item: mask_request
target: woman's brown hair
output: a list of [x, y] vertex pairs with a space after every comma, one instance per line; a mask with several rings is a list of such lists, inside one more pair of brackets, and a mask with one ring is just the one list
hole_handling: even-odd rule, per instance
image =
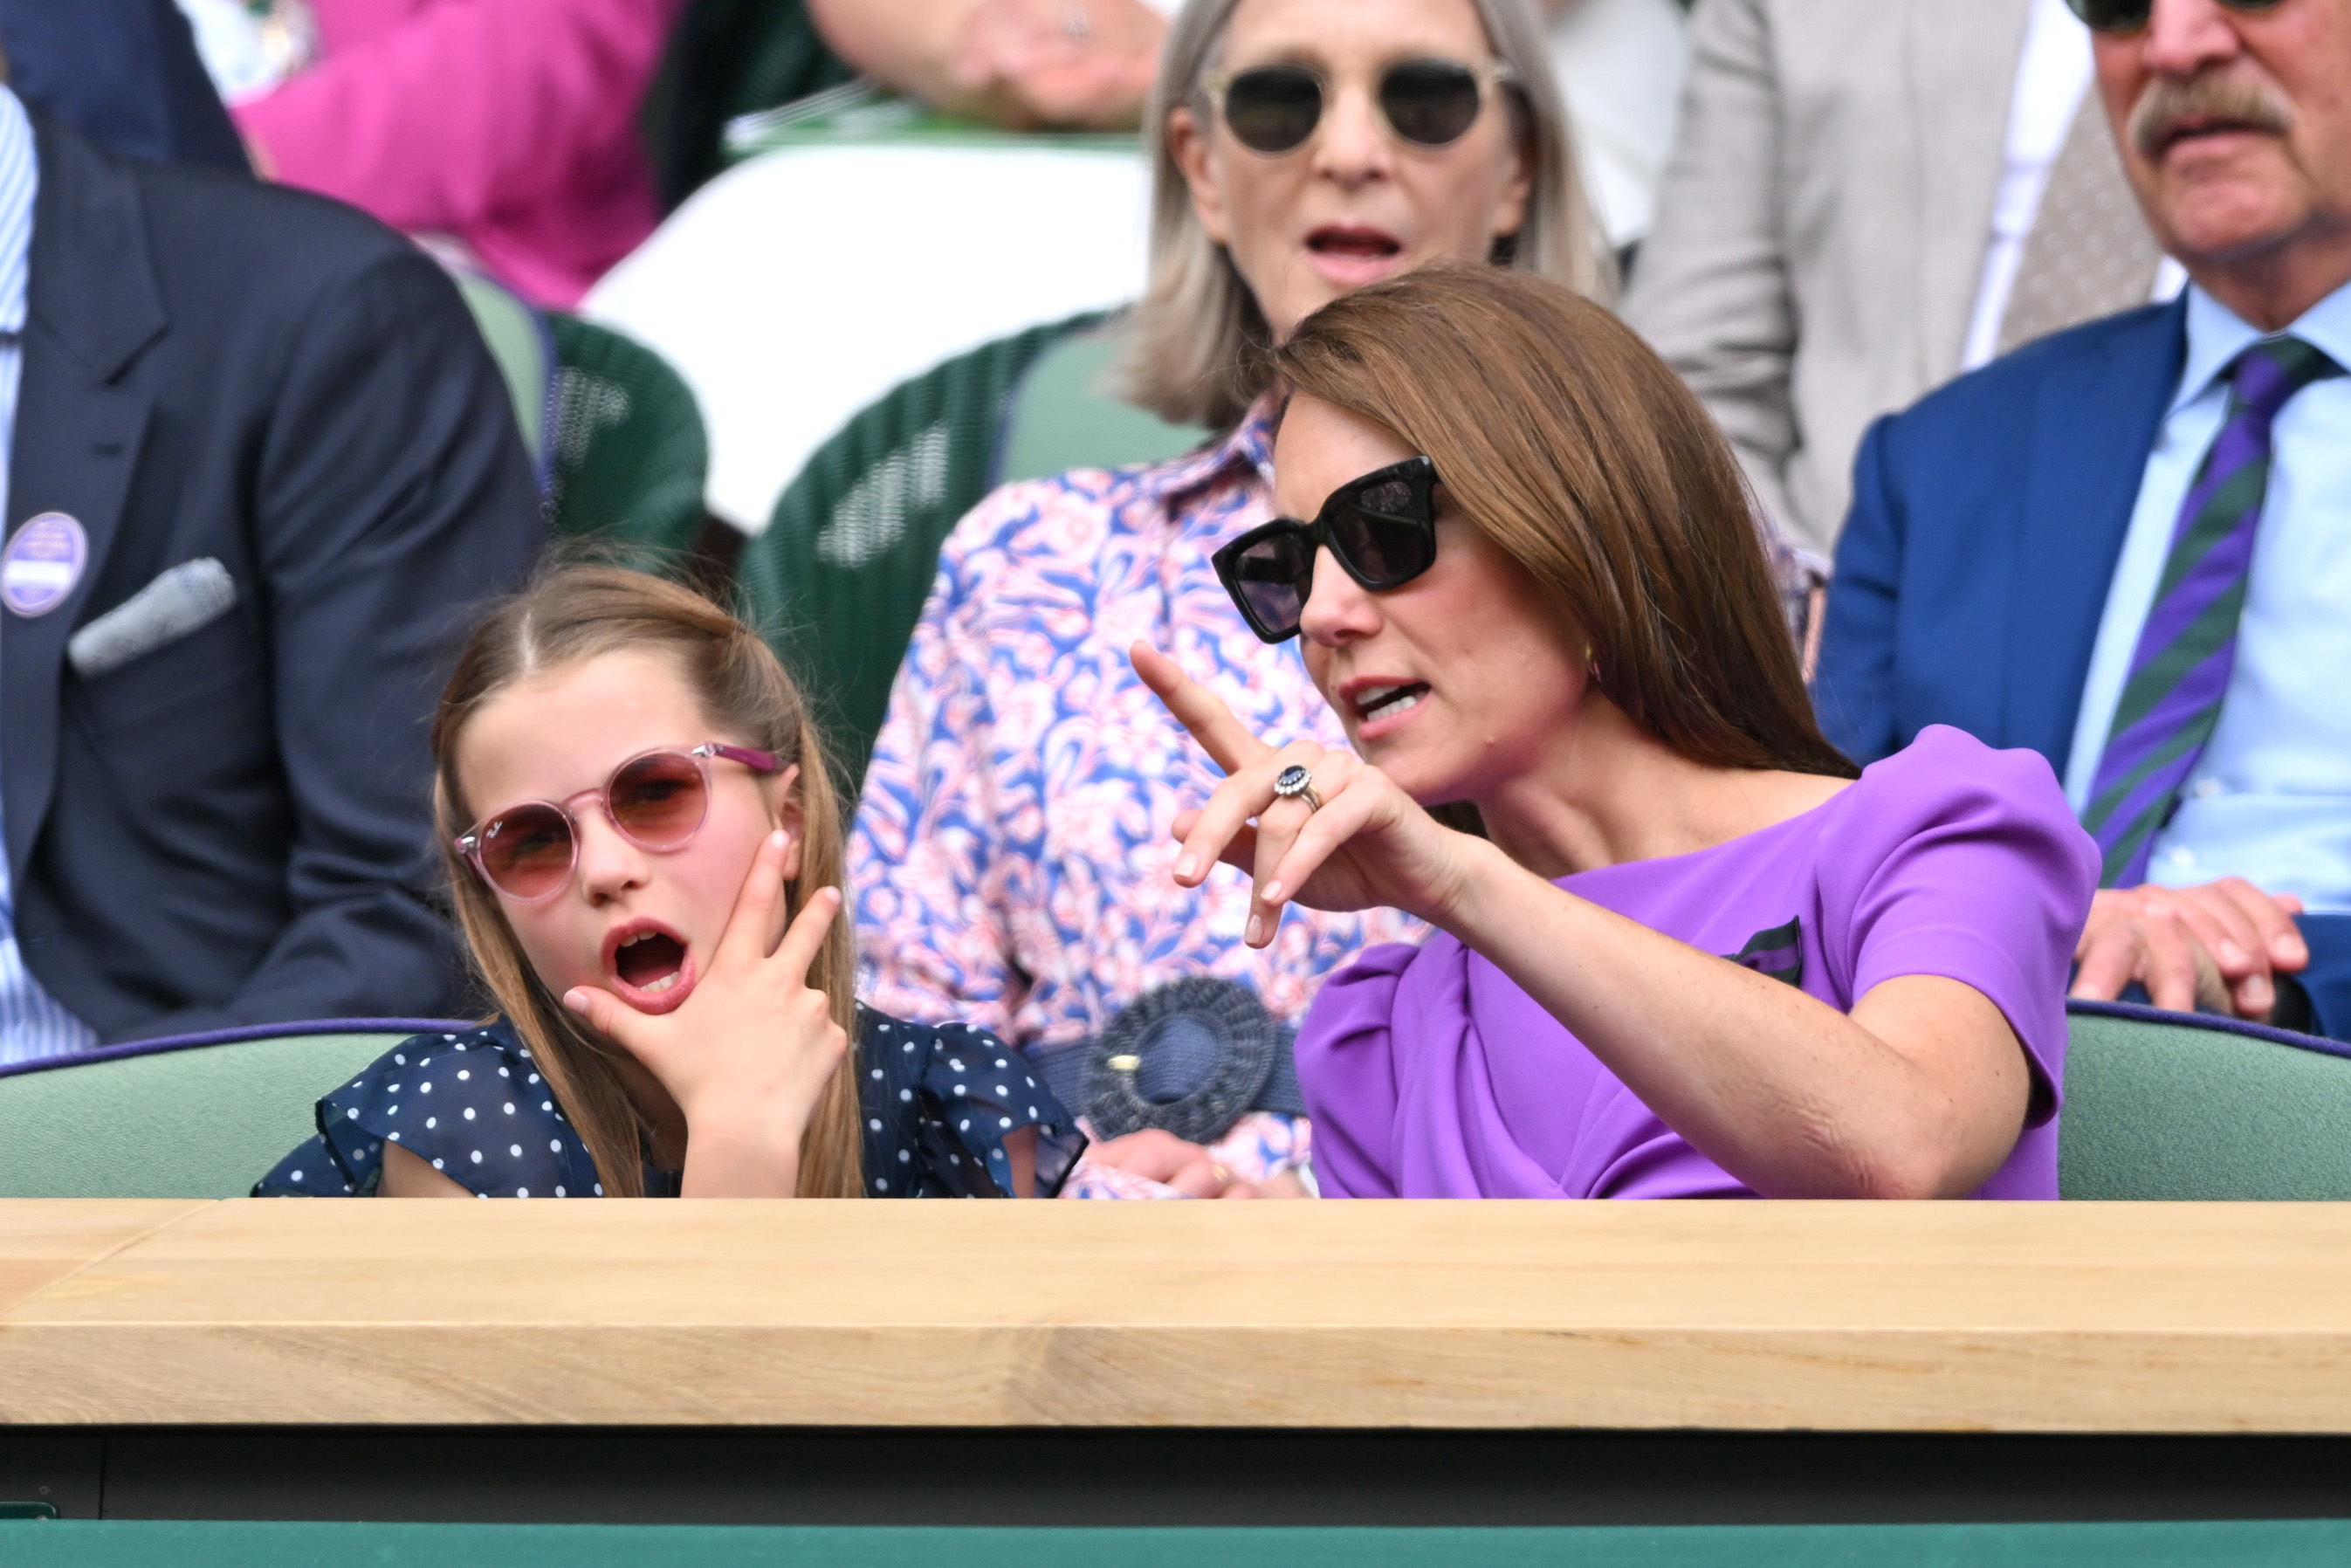
[[[459, 920], [480, 979], [514, 1026], [595, 1162], [606, 1196], [642, 1196], [644, 1125], [612, 1064], [617, 1046], [593, 1035], [549, 993], [526, 959], [497, 901], [453, 847], [476, 814], [457, 777], [455, 756], [465, 725], [484, 706], [517, 681], [615, 651], [654, 653], [673, 658], [715, 733], [708, 737], [770, 751], [788, 767], [796, 765], [804, 830], [800, 874], [786, 888], [787, 916], [798, 915], [807, 890], [844, 884], [843, 817], [821, 744], [799, 691], [769, 648], [735, 616], [692, 590], [638, 572], [599, 564], [558, 566], [522, 592], [497, 604], [475, 629], [441, 697], [429, 738], [436, 767], [434, 811]], [[862, 1197], [852, 931], [845, 914], [833, 923], [810, 974], [852, 1043], [802, 1135], [797, 1190], [802, 1197]]]
[[1858, 771], [1818, 730], [1773, 585], [1753, 507], [1734, 458], [1706, 413], [1669, 368], [1611, 312], [1568, 289], [1520, 271], [1458, 267], [1426, 269], [1345, 296], [1317, 311], [1275, 355], [1276, 370], [1290, 388], [1381, 424], [1429, 458], [1465, 517], [1555, 593], [1590, 637], [1601, 690], [1636, 723], [1679, 755], [1704, 765], [1854, 778]]

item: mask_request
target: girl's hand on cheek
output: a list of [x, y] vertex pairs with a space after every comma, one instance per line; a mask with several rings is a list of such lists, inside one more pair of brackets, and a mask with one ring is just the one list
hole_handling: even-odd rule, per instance
[[823, 991], [809, 986], [808, 974], [842, 904], [839, 889], [819, 888], [769, 951], [783, 901], [784, 834], [771, 835], [754, 859], [719, 945], [684, 1004], [658, 1018], [640, 1013], [601, 988], [581, 987], [566, 993], [564, 1003], [652, 1071], [684, 1113], [688, 1132], [684, 1196], [793, 1196], [801, 1135], [850, 1044]]
[[[1213, 693], [1187, 677], [1174, 662], [1139, 641], [1130, 652], [1137, 674], [1228, 775], [1203, 809], [1180, 814], [1172, 830], [1184, 847], [1174, 875], [1178, 884], [1196, 888], [1219, 859], [1252, 874], [1256, 887], [1245, 940], [1259, 948], [1273, 941], [1282, 906], [1292, 901], [1330, 912], [1391, 906], [1445, 926], [1471, 874], [1468, 860], [1479, 842], [1440, 825], [1382, 771], [1353, 754], [1300, 740], [1278, 751], [1256, 738]], [[1276, 793], [1275, 780], [1291, 765], [1307, 768], [1321, 807]]]

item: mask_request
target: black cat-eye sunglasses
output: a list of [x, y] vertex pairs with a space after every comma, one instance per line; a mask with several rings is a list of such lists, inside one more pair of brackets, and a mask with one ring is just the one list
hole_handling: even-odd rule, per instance
[[1361, 476], [1332, 491], [1312, 523], [1282, 517], [1253, 529], [1217, 550], [1212, 559], [1219, 579], [1258, 637], [1278, 643], [1298, 634], [1304, 605], [1311, 595], [1317, 548], [1327, 546], [1344, 570], [1367, 591], [1395, 590], [1427, 570], [1434, 562], [1436, 543], [1434, 490], [1439, 478], [1428, 457], [1418, 456]]

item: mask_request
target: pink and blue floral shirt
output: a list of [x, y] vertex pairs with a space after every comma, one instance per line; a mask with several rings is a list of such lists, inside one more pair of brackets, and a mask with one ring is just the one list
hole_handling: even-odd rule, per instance
[[1267, 398], [1217, 444], [1155, 466], [1076, 472], [999, 488], [961, 522], [943, 548], [939, 574], [899, 674], [865, 782], [850, 852], [864, 1000], [880, 1010], [919, 1020], [965, 1019], [1023, 1046], [1084, 1040], [1141, 994], [1183, 976], [1211, 975], [1251, 985], [1275, 1017], [1295, 1024], [1324, 977], [1369, 945], [1420, 936], [1418, 924], [1391, 910], [1343, 915], [1291, 910], [1268, 950], [1243, 946], [1249, 880], [1222, 866], [1196, 891], [1173, 883], [1175, 816], [1205, 802], [1223, 775], [1132, 671], [1126, 649], [1138, 638], [1170, 654], [1270, 745], [1303, 737], [1343, 747], [1344, 731], [1308, 676], [1296, 642], [1269, 647], [1244, 624], [1212, 570], [1214, 550], [1271, 516], [1270, 451], [1276, 405]]

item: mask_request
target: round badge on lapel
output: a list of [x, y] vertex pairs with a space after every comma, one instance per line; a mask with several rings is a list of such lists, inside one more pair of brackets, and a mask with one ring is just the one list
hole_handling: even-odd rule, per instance
[[0, 557], [0, 600], [13, 613], [29, 618], [47, 614], [70, 595], [85, 570], [89, 553], [87, 535], [81, 524], [70, 515], [48, 511], [29, 518], [9, 539]]

